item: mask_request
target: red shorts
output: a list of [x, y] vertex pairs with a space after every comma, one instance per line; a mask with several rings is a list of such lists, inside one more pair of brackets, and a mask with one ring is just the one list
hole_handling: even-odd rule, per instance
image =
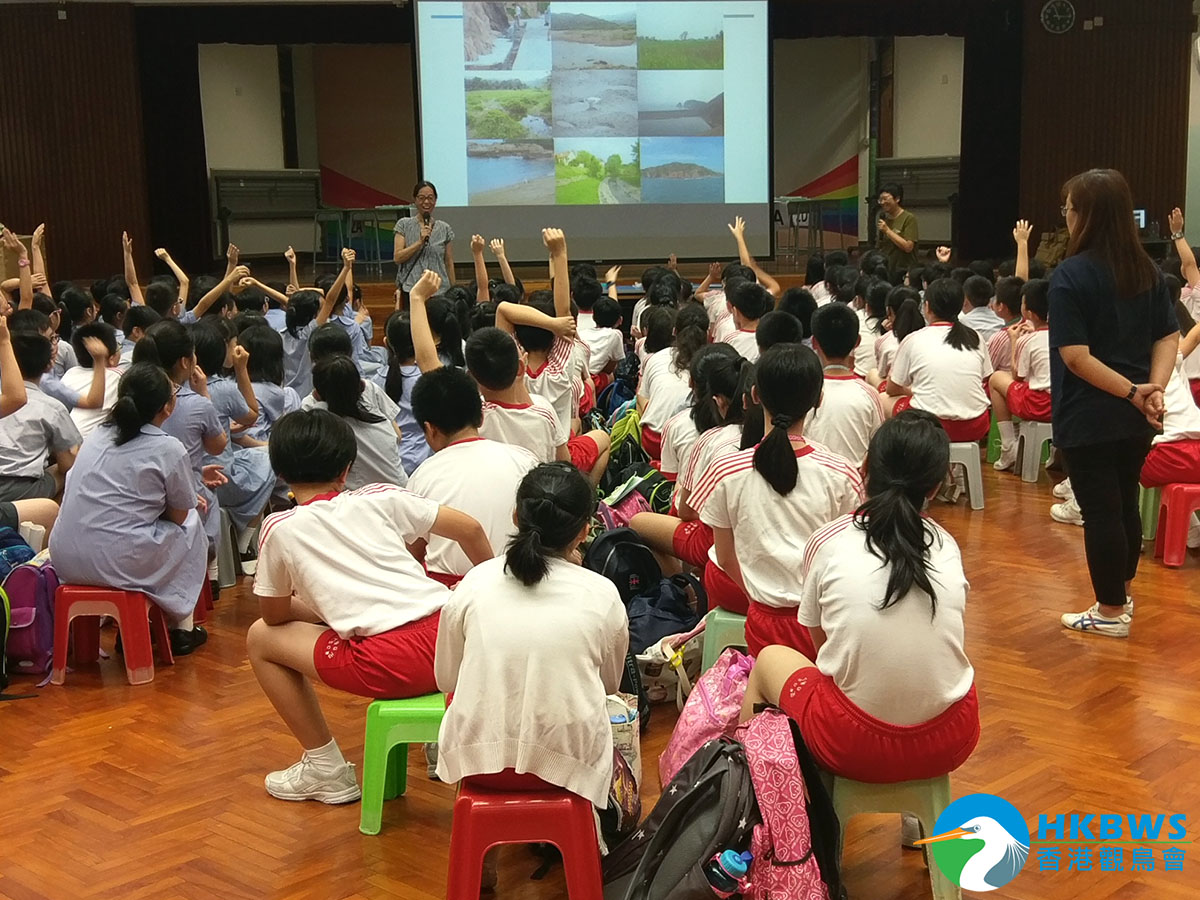
[[610, 373], [601, 373], [591, 376], [594, 386], [595, 393], [598, 397], [613, 381], [613, 375]]
[[1189, 380], [1189, 385], [1192, 395], [1197, 406], [1200, 406], [1200, 378]]
[[434, 669], [435, 650], [440, 612], [380, 634], [367, 637], [342, 639], [330, 628], [318, 638], [313, 651], [314, 666], [321, 681], [328, 686], [350, 693], [375, 699], [402, 699], [426, 695], [437, 691]]
[[819, 765], [833, 774], [868, 783], [893, 783], [937, 777], [955, 770], [966, 761], [978, 742], [980, 728], [976, 690], [973, 685], [968, 694], [930, 721], [913, 726], [899, 726], [876, 719], [855, 706], [836, 685], [831, 677], [822, 673], [815, 667], [805, 667], [796, 671], [785, 684], [780, 696], [780, 708], [797, 723], [806, 743]]
[[1158, 444], [1152, 447], [1142, 467], [1140, 481], [1143, 486], [1148, 488], [1159, 487], [1174, 483], [1195, 484], [1200, 483], [1200, 441], [1191, 440]]
[[429, 578], [442, 584], [450, 589], [454, 589], [464, 576], [459, 575], [435, 572], [431, 572], [427, 570], [426, 573]]
[[645, 451], [652, 461], [657, 461], [661, 459], [661, 448], [662, 438], [660, 433], [644, 425], [641, 429], [642, 446]]
[[747, 615], [750, 600], [739, 586], [717, 565], [706, 554], [706, 560], [703, 578], [703, 585], [708, 596], [708, 605], [710, 609], [718, 607], [740, 615]]
[[539, 792], [561, 790], [558, 786], [546, 782], [537, 776], [530, 773], [518, 774], [513, 768], [508, 768], [496, 773], [482, 774], [469, 776], [463, 779], [465, 783], [476, 789], [495, 791]]
[[707, 567], [710, 563], [708, 552], [714, 542], [713, 528], [698, 520], [683, 522], [676, 527], [673, 538], [673, 550], [676, 557], [692, 566]]
[[583, 392], [581, 398], [578, 412], [580, 416], [587, 415], [591, 410], [595, 408], [595, 400], [598, 392], [594, 386], [590, 377], [583, 380]]
[[745, 633], [749, 655], [756, 656], [767, 645], [781, 645], [791, 647], [811, 660], [816, 659], [816, 650], [807, 627], [799, 623], [797, 607], [778, 608], [751, 601], [747, 615]]
[[[968, 420], [961, 420], [939, 419], [951, 442], [977, 442], [987, 435], [990, 429], [990, 408], [976, 418]], [[898, 415], [902, 412], [911, 408], [911, 396], [899, 398], [893, 409], [893, 415]]]
[[1020, 419], [1045, 423], [1051, 422], [1051, 396], [1049, 392], [1031, 389], [1027, 382], [1013, 381], [1008, 388], [1006, 395], [1006, 404], [1013, 415]]
[[568, 447], [572, 464], [582, 472], [590, 473], [597, 463], [600, 454], [598, 445], [594, 439], [585, 435], [569, 437]]

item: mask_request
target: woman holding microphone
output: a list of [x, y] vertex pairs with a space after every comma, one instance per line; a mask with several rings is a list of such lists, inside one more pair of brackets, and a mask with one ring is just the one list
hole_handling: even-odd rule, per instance
[[437, 190], [430, 181], [420, 181], [414, 186], [413, 193], [418, 215], [398, 220], [394, 229], [394, 262], [398, 265], [396, 285], [407, 295], [426, 269], [436, 272], [447, 286], [454, 283], [454, 264], [452, 252], [453, 231], [445, 221], [433, 219], [433, 212], [437, 202]]

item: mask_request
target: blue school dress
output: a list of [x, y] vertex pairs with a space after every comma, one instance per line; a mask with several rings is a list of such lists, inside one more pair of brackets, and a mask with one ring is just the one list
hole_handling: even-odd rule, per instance
[[259, 417], [255, 424], [244, 431], [245, 435], [259, 441], [267, 442], [273, 425], [278, 419], [290, 412], [300, 409], [301, 402], [299, 396], [294, 389], [277, 385], [267, 382], [254, 382], [252, 386], [259, 406]]
[[[400, 448], [401, 463], [407, 475], [411, 475], [421, 463], [431, 456], [433, 452], [426, 440], [422, 429], [413, 415], [411, 397], [413, 388], [421, 373], [417, 364], [400, 366], [402, 378], [400, 397], [394, 400], [399, 409], [394, 421], [401, 431]], [[369, 379], [385, 390], [390, 367], [385, 367]]]
[[202, 467], [206, 464], [203, 440], [223, 431], [220, 420], [210, 399], [197, 394], [186, 382], [177, 389], [175, 409], [163, 425], [163, 431], [183, 444], [192, 467], [195, 491], [207, 501], [208, 509], [202, 516], [205, 531], [213, 548], [217, 545], [220, 528], [220, 511], [216, 494], [204, 485], [202, 479]]
[[295, 336], [285, 329], [281, 334], [284, 351], [284, 386], [292, 388], [301, 398], [312, 392], [312, 366], [308, 350], [308, 339], [317, 326], [315, 320], [298, 330]]
[[[146, 593], [174, 623], [192, 613], [207, 571], [207, 543], [203, 525], [196, 509], [196, 489], [188, 454], [180, 442], [153, 425], [144, 425], [140, 434], [120, 447], [115, 444], [116, 428], [102, 425], [85, 439], [73, 468], [68, 472], [59, 520], [50, 538], [50, 549], [57, 574], [64, 583], [95, 585]], [[190, 509], [182, 526], [162, 518], [166, 508]]]
[[[263, 511], [274, 489], [276, 478], [267, 453], [261, 448], [239, 448], [230, 439], [223, 453], [218, 456], [206, 456], [205, 464], [220, 464], [228, 481], [219, 487], [216, 492], [222, 508], [228, 511], [233, 522], [239, 529], [243, 529]], [[230, 437], [230, 420], [243, 417], [249, 412], [249, 408], [235, 381], [221, 376], [212, 376], [207, 380], [210, 398], [226, 434]]]
[[286, 328], [286, 310], [282, 308], [269, 308], [265, 315], [268, 326], [277, 332], [283, 332]]

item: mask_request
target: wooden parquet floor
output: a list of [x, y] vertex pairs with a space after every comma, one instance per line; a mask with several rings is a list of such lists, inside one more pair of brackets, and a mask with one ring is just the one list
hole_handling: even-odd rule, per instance
[[[297, 759], [298, 750], [258, 689], [244, 654], [244, 633], [256, 614], [247, 585], [225, 593], [211, 621], [209, 645], [141, 687], [129, 687], [116, 659], [71, 673], [65, 686], [36, 689], [26, 680], [14, 687], [37, 698], [0, 704], [0, 898], [11, 900], [266, 898], [273, 900], [430, 900], [444, 896], [453, 788], [426, 780], [421, 752], [411, 753], [409, 794], [385, 805], [383, 833], [373, 838], [358, 833], [358, 804], [341, 807], [274, 801], [263, 792], [262, 776]], [[960, 541], [973, 589], [968, 608], [968, 651], [976, 668], [984, 727], [978, 751], [953, 778], [954, 796], [980, 791], [1002, 794], [1033, 824], [1039, 812], [1183, 812], [1195, 824], [1200, 813], [1200, 643], [1200, 558], [1194, 551], [1177, 571], [1146, 558], [1137, 585], [1134, 635], [1127, 641], [1069, 635], [1058, 626], [1057, 613], [1087, 605], [1081, 530], [1049, 520], [1050, 484], [1031, 485], [986, 471], [987, 510], [935, 505], [934, 514]], [[849, 833], [844, 874], [853, 900], [921, 900], [930, 894], [920, 855], [900, 849], [897, 816], [856, 818]], [[1037, 872], [1033, 859], [1015, 881], [990, 896], [1012, 900], [1197, 898], [1197, 860], [1187, 858], [1182, 873]], [[524, 847], [508, 847], [501, 856], [500, 898], [517, 900], [566, 896], [560, 869], [538, 883], [528, 879], [539, 863]], [[361, 760], [365, 701], [327, 691], [322, 694], [332, 729], [350, 760]], [[673, 726], [671, 707], [660, 706], [642, 746], [647, 765], [646, 808], [656, 799], [655, 761]]]

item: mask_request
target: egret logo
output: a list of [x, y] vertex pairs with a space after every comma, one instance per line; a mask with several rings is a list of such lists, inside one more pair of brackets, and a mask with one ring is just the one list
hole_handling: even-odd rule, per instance
[[965, 796], [951, 803], [938, 818], [935, 827], [936, 834], [916, 843], [930, 845], [934, 861], [946, 876], [964, 889], [986, 893], [1006, 885], [1020, 873], [1029, 854], [1030, 833], [1018, 810], [1008, 802], [994, 795], [979, 793]]

